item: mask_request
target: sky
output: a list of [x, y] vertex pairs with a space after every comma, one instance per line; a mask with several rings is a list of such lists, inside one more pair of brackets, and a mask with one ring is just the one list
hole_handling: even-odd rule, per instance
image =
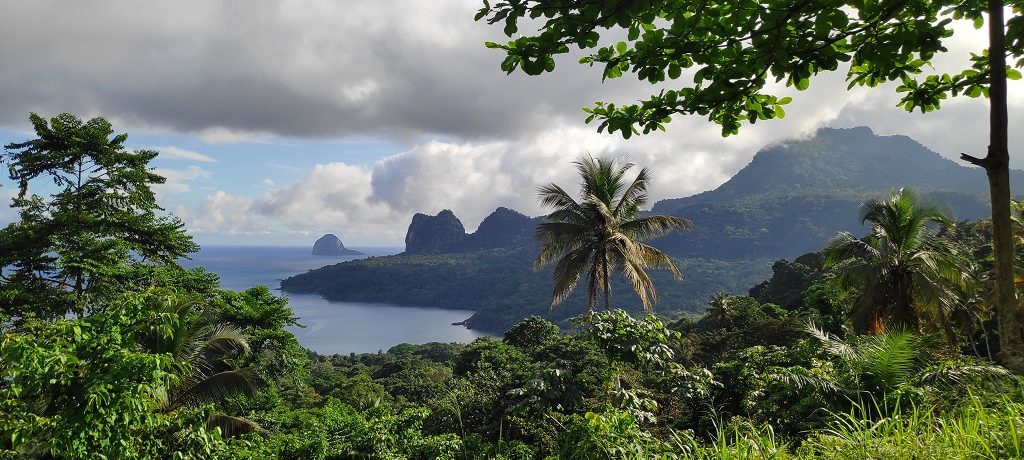
[[[932, 114], [908, 113], [897, 107], [894, 86], [847, 91], [842, 72], [817, 77], [803, 93], [778, 85], [776, 95], [795, 97], [784, 118], [744, 127], [739, 135], [722, 138], [719, 127], [699, 116], [676, 117], [665, 132], [624, 140], [618, 135], [598, 134], [580, 109], [597, 101], [632, 102], [661, 90], [632, 76], [602, 82], [599, 69], [577, 64], [578, 55], [559, 59], [555, 73], [534, 77], [500, 71], [501, 52], [483, 47], [485, 41], [505, 41], [500, 29], [472, 19], [482, 0], [380, 0], [376, 1], [252, 0], [149, 2], [93, 0], [88, 2], [0, 0], [0, 143], [32, 139], [27, 115], [34, 111], [47, 118], [66, 111], [84, 118], [103, 116], [129, 136], [128, 147], [162, 152], [152, 165], [168, 182], [156, 188], [160, 205], [182, 219], [199, 244], [311, 245], [322, 233], [337, 233], [348, 246], [401, 246], [412, 214], [452, 209], [470, 232], [499, 205], [531, 215], [542, 215], [534, 190], [549, 181], [570, 187], [577, 182], [571, 161], [584, 154], [609, 156], [650, 168], [655, 176], [649, 191], [653, 200], [686, 196], [715, 188], [748, 163], [760, 147], [787, 139], [809, 135], [821, 127], [868, 126], [881, 135], [903, 134], [954, 160], [964, 151], [982, 157], [987, 141], [987, 101], [953, 98]], [[984, 32], [959, 24], [946, 54], [935, 58], [936, 71], [958, 71], [971, 53], [985, 48]], [[1019, 122], [1024, 111], [1024, 84], [1010, 82], [1011, 167], [1024, 169], [1024, 157], [1016, 152], [1024, 138]], [[1, 176], [0, 201], [13, 195], [13, 183]], [[16, 218], [12, 210], [0, 205], [0, 225]]]

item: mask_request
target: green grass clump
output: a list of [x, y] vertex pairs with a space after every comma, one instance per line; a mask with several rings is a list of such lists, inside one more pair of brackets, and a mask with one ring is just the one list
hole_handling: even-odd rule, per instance
[[979, 398], [972, 398], [971, 402], [959, 409], [944, 414], [934, 415], [922, 410], [916, 409], [877, 420], [871, 420], [855, 412], [838, 416], [831, 428], [809, 438], [798, 451], [801, 458], [839, 459], [977, 459], [981, 458], [994, 459], [1024, 458], [1021, 433], [1024, 426], [1024, 406], [1005, 398], [991, 405], [985, 405]]

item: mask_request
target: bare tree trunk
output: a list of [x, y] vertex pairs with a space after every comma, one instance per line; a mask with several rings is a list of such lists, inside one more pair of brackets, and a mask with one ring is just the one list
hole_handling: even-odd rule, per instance
[[990, 110], [990, 141], [987, 155], [983, 160], [971, 162], [985, 167], [989, 182], [992, 211], [993, 243], [996, 262], [996, 283], [997, 305], [996, 311], [999, 325], [1000, 349], [997, 359], [1003, 365], [1018, 373], [1024, 372], [1024, 329], [1019, 311], [1013, 279], [1014, 248], [1010, 215], [1010, 200], [1007, 103], [1005, 43], [1003, 0], [989, 0], [989, 18]]

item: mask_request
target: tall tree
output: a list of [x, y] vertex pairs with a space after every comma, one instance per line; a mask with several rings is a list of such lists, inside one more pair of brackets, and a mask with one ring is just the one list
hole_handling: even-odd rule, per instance
[[[129, 151], [125, 149], [126, 134], [115, 135], [109, 122], [99, 117], [84, 122], [71, 114], [61, 114], [48, 121], [33, 112], [29, 118], [38, 138], [8, 145], [0, 158], [8, 164], [10, 178], [18, 184], [18, 193], [12, 204], [20, 210], [21, 220], [0, 230], [0, 267], [10, 272], [5, 276], [5, 289], [14, 299], [5, 309], [17, 316], [25, 312], [11, 310], [26, 305], [36, 305], [36, 313], [59, 316], [70, 310], [82, 315], [86, 310], [84, 295], [116, 280], [134, 258], [161, 263], [173, 263], [180, 257], [198, 249], [177, 218], [161, 214], [151, 186], [166, 181], [147, 166], [158, 153], [151, 150]], [[45, 195], [35, 194], [34, 190], [43, 190]]]
[[908, 190], [900, 190], [881, 200], [875, 199], [865, 202], [861, 212], [862, 222], [870, 224], [870, 232], [866, 239], [859, 239], [847, 232], [840, 233], [825, 250], [825, 267], [835, 267], [838, 273], [837, 280], [845, 288], [854, 288], [859, 293], [854, 300], [853, 322], [857, 332], [883, 333], [887, 324], [905, 330], [918, 331], [923, 316], [927, 323], [941, 328], [950, 340], [954, 339], [948, 314], [955, 309], [965, 280], [952, 243], [936, 234], [937, 228], [949, 228], [954, 224], [934, 206], [921, 201]]
[[[990, 127], [988, 152], [984, 159], [962, 154], [964, 160], [984, 168], [990, 182], [1002, 363], [1024, 373], [1024, 318], [1017, 304], [1013, 281], [1013, 243], [1011, 235], [1006, 78], [1020, 79], [1019, 67], [1024, 66], [1024, 4], [1019, 0], [957, 1], [889, 0], [872, 1], [800, 0], [657, 0], [625, 1], [549, 0], [486, 0], [475, 18], [504, 24], [504, 33], [510, 37], [520, 32], [520, 22], [539, 25], [538, 33], [523, 35], [505, 44], [487, 43], [489, 47], [502, 49], [507, 54], [500, 67], [510, 73], [518, 69], [532, 75], [555, 70], [555, 55], [569, 53], [571, 47], [595, 51], [581, 59], [582, 64], [603, 65], [603, 78], [617, 78], [629, 72], [653, 84], [685, 77], [694, 83], [678, 89], [665, 89], [638, 104], [617, 105], [600, 103], [586, 109], [588, 122], [600, 120], [599, 131], [619, 132], [625, 137], [662, 128], [677, 114], [699, 114], [721, 125], [725, 135], [737, 133], [742, 123], [782, 117], [790, 97], [777, 97], [767, 86], [773, 80], [804, 91], [814, 75], [838, 69], [843, 62], [850, 87], [898, 82], [902, 108], [926, 112], [940, 108], [940, 102], [950, 96], [990, 97]], [[954, 35], [954, 21], [973, 21], [977, 28], [985, 24], [988, 12], [989, 48], [970, 54], [971, 67], [957, 74], [921, 75]], [[600, 44], [602, 30], [625, 29], [626, 41]], [[1004, 8], [1011, 5], [1014, 16], [1004, 23]], [[1008, 55], [1016, 59], [1013, 69], [1006, 66]]]
[[648, 201], [646, 190], [651, 175], [644, 167], [630, 183], [625, 178], [633, 164], [618, 165], [610, 159], [597, 159], [585, 156], [574, 162], [581, 177], [579, 202], [555, 183], [539, 187], [538, 193], [543, 205], [555, 208], [537, 228], [536, 235], [543, 245], [533, 265], [538, 268], [558, 260], [552, 276], [554, 283], [551, 308], [566, 299], [585, 274], [588, 279], [588, 306], [593, 310], [599, 294], [603, 295], [606, 309], [611, 309], [611, 274], [619, 270], [640, 298], [645, 309], [650, 311], [652, 302], [657, 304], [658, 298], [653, 284], [645, 270], [650, 267], [669, 269], [677, 279], [682, 277], [680, 271], [669, 256], [641, 241], [666, 234], [671, 231], [689, 229], [691, 222], [672, 216], [640, 216], [640, 210]]

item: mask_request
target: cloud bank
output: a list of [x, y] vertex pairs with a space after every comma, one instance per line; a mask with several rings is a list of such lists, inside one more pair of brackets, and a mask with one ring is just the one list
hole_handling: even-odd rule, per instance
[[[190, 136], [201, 143], [284, 142], [290, 139], [382, 139], [402, 145], [401, 152], [364, 164], [322, 162], [291, 183], [266, 179], [252, 194], [218, 188], [217, 159], [201, 148], [158, 147], [164, 157], [184, 166], [161, 169], [169, 183], [157, 189], [165, 206], [184, 216], [196, 233], [210, 235], [303, 235], [337, 231], [357, 242], [400, 242], [412, 213], [452, 208], [470, 230], [496, 206], [509, 206], [531, 215], [541, 214], [534, 195], [536, 187], [547, 182], [576, 183], [570, 161], [585, 153], [616, 156], [652, 169], [656, 177], [651, 192], [654, 199], [684, 196], [713, 188], [744, 166], [762, 145], [811, 133], [818, 127], [866, 125], [883, 134], [907, 134], [946, 156], [984, 152], [988, 132], [985, 100], [949, 100], [943, 110], [926, 115], [908, 114], [897, 107], [893, 87], [847, 90], [841, 73], [820, 76], [805, 93], [778, 87], [777, 94], [795, 96], [786, 119], [745, 126], [740, 135], [722, 139], [718, 127], [699, 117], [676, 117], [667, 132], [627, 140], [594, 132], [597, 127], [584, 125], [580, 108], [598, 101], [630, 102], [660, 90], [630, 76], [602, 82], [598, 70], [576, 64], [574, 55], [560, 59], [556, 73], [533, 78], [499, 71], [500, 54], [481, 45], [487, 40], [504, 41], [500, 28], [472, 21], [480, 0], [345, 2], [322, 0], [183, 0], [171, 3], [102, 0], [82, 2], [0, 0], [0, 60], [6, 64], [0, 77], [0, 126], [21, 129], [30, 110], [47, 114], [68, 111], [85, 116], [103, 114], [121, 130]], [[966, 26], [958, 29], [949, 54], [936, 60], [936, 72], [960, 69], [968, 53], [982, 49], [985, 35]], [[1011, 127], [1024, 104], [1021, 83], [1011, 84]], [[196, 204], [185, 205], [179, 195], [204, 191], [197, 183], [212, 187]], [[1024, 134], [1013, 131], [1011, 145], [1022, 145]], [[1024, 167], [1024, 158], [1012, 151], [1014, 167]]]

